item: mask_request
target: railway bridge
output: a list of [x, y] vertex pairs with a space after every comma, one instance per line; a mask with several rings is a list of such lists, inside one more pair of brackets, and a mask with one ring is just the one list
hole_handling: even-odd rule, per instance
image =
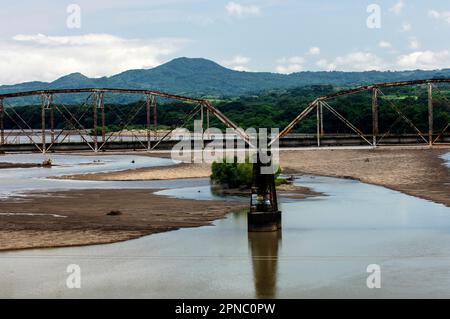
[[[90, 150], [95, 152], [109, 150], [147, 150], [170, 149], [178, 140], [173, 138], [174, 132], [196, 119], [200, 121], [202, 134], [193, 137], [206, 145], [211, 142], [211, 137], [208, 133], [210, 126], [210, 117], [214, 117], [234, 132], [229, 138], [243, 139], [248, 145], [252, 138], [242, 129], [211, 103], [208, 99], [183, 96], [159, 91], [111, 88], [83, 88], [28, 91], [0, 94], [0, 150], [8, 152], [32, 151], [47, 152], [79, 150]], [[277, 135], [271, 137], [271, 144], [278, 140], [280, 147], [368, 146], [373, 147], [385, 145], [422, 145], [435, 146], [443, 144], [450, 144], [450, 104], [447, 97], [449, 90], [443, 87], [450, 83], [450, 79], [428, 79], [422, 80], [384, 83], [362, 86], [318, 97], [304, 107], [299, 106], [300, 113]], [[385, 94], [385, 90], [413, 86], [427, 91], [427, 102], [424, 106], [428, 116], [427, 123], [419, 123], [422, 128], [426, 125], [428, 130], [424, 132], [419, 129], [419, 125], [407, 116], [400, 105]], [[370, 108], [371, 126], [369, 133], [367, 127], [362, 128], [351, 122], [339, 109], [342, 97], [371, 92]], [[177, 124], [164, 130], [158, 129], [158, 113], [164, 111], [165, 104], [160, 101], [183, 103], [182, 109], [183, 115]], [[38, 107], [40, 118], [38, 127], [17, 110], [15, 99], [27, 99], [39, 102], [29, 104], [29, 108]], [[327, 111], [331, 119], [342, 122], [349, 131], [344, 133], [324, 132], [324, 115]], [[135, 96], [139, 101], [125, 111], [122, 104], [105, 103], [105, 99], [113, 95]], [[380, 103], [394, 112], [397, 118], [384, 131], [380, 131]], [[308, 117], [315, 117], [316, 132], [304, 134], [292, 133]], [[435, 106], [434, 98], [440, 98], [440, 112], [446, 114], [446, 123], [437, 128], [434, 122]], [[68, 105], [63, 98], [71, 95], [82, 96], [84, 101], [76, 106]], [[141, 130], [132, 130], [139, 114], [145, 114], [145, 123]], [[108, 114], [114, 114], [120, 122], [113, 131], [109, 130]], [[393, 133], [393, 128], [402, 122], [409, 128], [410, 132], [401, 134]]]

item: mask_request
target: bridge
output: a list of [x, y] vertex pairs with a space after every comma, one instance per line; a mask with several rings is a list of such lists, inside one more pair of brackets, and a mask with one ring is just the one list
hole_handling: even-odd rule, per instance
[[[195, 119], [200, 120], [202, 132], [197, 138], [205, 145], [211, 142], [211, 137], [208, 133], [211, 116], [215, 117], [224, 125], [233, 130], [235, 137], [250, 143], [251, 137], [217, 108], [207, 99], [190, 97], [149, 90], [102, 88], [84, 88], [80, 89], [66, 89], [44, 90], [0, 94], [0, 151], [38, 151], [43, 153], [59, 151], [80, 150], [91, 150], [95, 152], [109, 150], [145, 150], [170, 149], [178, 140], [172, 137], [177, 128], [183, 128]], [[447, 97], [449, 90], [441, 87], [450, 83], [450, 79], [429, 79], [423, 80], [384, 83], [362, 86], [318, 97], [311, 102], [276, 136], [272, 136], [271, 144], [278, 140], [280, 147], [366, 146], [373, 147], [385, 145], [426, 145], [430, 146], [450, 144], [450, 135], [448, 131], [450, 124], [450, 104]], [[416, 123], [406, 115], [397, 100], [389, 98], [385, 91], [402, 87], [415, 87], [416, 91], [427, 90], [427, 103], [423, 106], [427, 113], [427, 123]], [[370, 96], [371, 128], [361, 128], [347, 119], [339, 109], [341, 98], [362, 93]], [[164, 112], [164, 104], [159, 105], [158, 101], [171, 101], [182, 103], [183, 116], [175, 126], [164, 130], [158, 130], [158, 112]], [[22, 98], [39, 99], [39, 102], [28, 107], [39, 107], [40, 119], [38, 128], [17, 111], [13, 100]], [[139, 101], [124, 113], [123, 106], [104, 103], [108, 95], [120, 95], [135, 96]], [[326, 112], [346, 127], [349, 132], [325, 132], [324, 125]], [[380, 105], [393, 111], [397, 117], [384, 131], [380, 131]], [[316, 133], [291, 133], [308, 117], [315, 117]], [[440, 98], [439, 112], [445, 114], [446, 123], [437, 128], [434, 122], [435, 98]], [[84, 102], [77, 106], [78, 113], [74, 111], [73, 105], [66, 105], [61, 97], [68, 95], [83, 96]], [[138, 132], [127, 129], [136, 122], [137, 114], [145, 113], [145, 127]], [[120, 120], [117, 131], [108, 132], [108, 113], [113, 114]], [[393, 127], [403, 122], [411, 130], [407, 133], [393, 133]], [[427, 132], [421, 131], [418, 126], [427, 126]]]

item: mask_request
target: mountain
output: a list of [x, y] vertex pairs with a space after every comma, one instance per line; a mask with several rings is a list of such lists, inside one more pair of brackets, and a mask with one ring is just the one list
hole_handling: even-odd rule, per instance
[[[95, 78], [89, 78], [80, 73], [73, 73], [62, 77], [52, 82], [29, 82], [13, 85], [6, 85], [0, 86], [0, 93], [45, 89], [76, 88], [91, 87], [149, 89], [193, 96], [236, 96], [271, 89], [283, 89], [308, 85], [329, 84], [341, 87], [346, 87], [374, 83], [444, 77], [450, 78], [450, 69], [427, 71], [418, 70], [410, 71], [392, 71], [382, 72], [378, 71], [356, 72], [300, 72], [287, 75], [267, 72], [244, 72], [231, 70], [209, 60], [200, 58], [183, 58], [176, 59], [151, 69], [145, 69], [129, 70], [109, 77]], [[64, 102], [75, 102], [80, 101], [82, 97], [64, 97]], [[128, 97], [109, 101], [120, 102], [128, 102], [132, 98]], [[10, 103], [31, 102], [25, 99], [18, 100]]]

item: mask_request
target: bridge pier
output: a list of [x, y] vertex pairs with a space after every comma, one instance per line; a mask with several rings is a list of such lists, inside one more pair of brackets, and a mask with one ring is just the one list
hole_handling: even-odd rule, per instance
[[278, 231], [281, 227], [281, 211], [278, 210], [277, 196], [276, 191], [274, 169], [272, 165], [272, 161], [270, 152], [267, 152], [267, 158], [262, 159], [261, 150], [258, 150], [253, 161], [253, 182], [250, 203], [250, 210], [248, 214], [248, 232], [265, 232]]

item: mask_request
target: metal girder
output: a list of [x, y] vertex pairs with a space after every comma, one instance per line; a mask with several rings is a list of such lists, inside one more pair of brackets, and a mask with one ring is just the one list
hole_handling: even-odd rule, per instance
[[319, 99], [316, 99], [308, 105], [296, 118], [276, 136], [269, 144], [269, 146], [271, 145], [277, 140], [282, 137], [286, 135], [300, 122], [317, 106]]
[[[406, 115], [402, 112], [401, 111], [394, 103], [389, 100], [387, 100], [389, 105], [390, 105], [393, 110], [398, 113], [399, 116], [414, 129], [417, 133], [425, 142], [426, 143], [428, 143], [427, 139], [423, 136], [423, 134]], [[383, 92], [379, 89], [377, 89], [378, 93], [381, 95], [385, 96]]]
[[363, 133], [355, 126], [343, 116], [332, 107], [327, 103], [328, 102], [323, 101], [318, 102], [324, 105], [328, 110], [358, 135], [370, 145], [373, 146], [373, 145], [370, 141], [366, 139]]
[[[370, 144], [376, 145], [376, 136], [379, 134], [378, 129], [378, 107], [376, 98], [380, 88], [386, 88], [425, 84], [446, 83], [450, 83], [450, 79], [431, 79], [407, 81], [379, 83], [371, 85], [360, 86], [358, 87], [322, 96], [317, 98], [313, 101], [281, 131], [271, 142], [270, 145], [274, 143], [278, 139], [285, 136], [312, 111], [317, 103], [321, 101], [325, 101], [339, 97], [350, 95], [366, 91], [373, 90], [372, 110], [373, 118], [373, 136], [374, 142]], [[399, 113], [418, 132], [422, 139], [424, 139], [423, 135], [403, 113], [396, 108]]]
[[[157, 124], [157, 110], [156, 97], [160, 97], [172, 99], [184, 102], [198, 103], [206, 108], [209, 123], [209, 114], [212, 113], [223, 123], [228, 127], [234, 129], [239, 136], [247, 143], [251, 146], [250, 139], [246, 133], [217, 109], [213, 107], [209, 101], [205, 99], [195, 98], [157, 91], [150, 90], [128, 89], [102, 88], [82, 88], [78, 89], [66, 89], [44, 90], [39, 90], [23, 92], [0, 94], [0, 99], [38, 95], [48, 95], [74, 93], [93, 93], [96, 97], [100, 94], [104, 94], [105, 92], [118, 93], [143, 94], [147, 96], [153, 96], [153, 101], [155, 134], [156, 134]], [[82, 135], [83, 140], [94, 150], [98, 150], [98, 146], [96, 142], [96, 110], [93, 110], [94, 120], [94, 147], [91, 146]], [[70, 114], [70, 118], [80, 127], [84, 128], [78, 120], [77, 120], [64, 105], [64, 109]], [[79, 132], [79, 131], [72, 122], [64, 116], [67, 121], [71, 122], [72, 127]], [[55, 107], [60, 112], [62, 111], [57, 107]]]

